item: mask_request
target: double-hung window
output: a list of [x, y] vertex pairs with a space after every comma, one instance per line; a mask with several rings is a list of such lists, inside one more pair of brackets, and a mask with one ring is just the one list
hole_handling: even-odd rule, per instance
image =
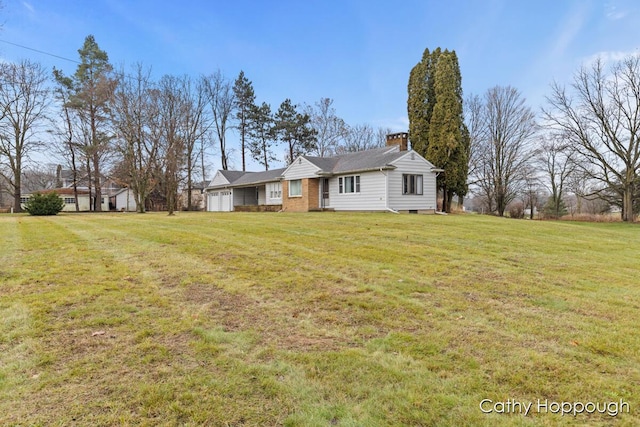
[[267, 188], [269, 192], [269, 198], [272, 199], [281, 199], [281, 193], [282, 195], [281, 186], [282, 185], [279, 181], [275, 183], [271, 183], [267, 184]]
[[338, 180], [339, 194], [347, 193], [360, 193], [360, 176], [358, 175], [351, 176], [339, 177]]
[[403, 174], [403, 195], [423, 195], [423, 175], [411, 174]]

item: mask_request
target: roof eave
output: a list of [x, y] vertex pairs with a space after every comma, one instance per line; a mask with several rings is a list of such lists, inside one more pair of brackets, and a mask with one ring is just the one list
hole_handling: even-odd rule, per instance
[[393, 165], [387, 164], [383, 166], [365, 168], [361, 169], [348, 170], [336, 172], [326, 172], [327, 176], [334, 176], [341, 175], [358, 173], [371, 172], [386, 170], [394, 170], [398, 168]]

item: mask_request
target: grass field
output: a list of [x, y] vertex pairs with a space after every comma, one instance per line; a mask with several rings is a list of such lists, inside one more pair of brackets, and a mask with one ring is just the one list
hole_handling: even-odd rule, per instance
[[[295, 214], [245, 214], [181, 213], [172, 218], [162, 214], [62, 214], [56, 217], [0, 216], [0, 425], [198, 425], [231, 426], [276, 425], [298, 426], [640, 425], [640, 226], [618, 223], [531, 222], [470, 215], [441, 216], [325, 213]], [[544, 411], [537, 401], [556, 402], [606, 403], [621, 402], [617, 416], [599, 413], [565, 415]], [[530, 413], [483, 413], [480, 404], [485, 398], [484, 410], [500, 410], [499, 402], [533, 403]]]

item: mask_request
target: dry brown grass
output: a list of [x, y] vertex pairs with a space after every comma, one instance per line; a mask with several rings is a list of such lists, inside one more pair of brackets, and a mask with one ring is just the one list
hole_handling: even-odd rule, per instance
[[615, 418], [597, 414], [563, 417], [556, 414], [512, 415], [482, 413], [477, 406], [482, 399], [626, 400], [633, 410], [614, 419], [622, 426], [638, 423], [640, 342], [635, 331], [640, 295], [636, 278], [640, 231], [636, 225], [517, 221], [474, 215], [433, 216], [377, 214], [234, 214], [180, 213], [175, 218], [162, 215], [64, 215], [54, 218], [0, 217], [4, 243], [0, 263], [0, 425], [607, 425]]

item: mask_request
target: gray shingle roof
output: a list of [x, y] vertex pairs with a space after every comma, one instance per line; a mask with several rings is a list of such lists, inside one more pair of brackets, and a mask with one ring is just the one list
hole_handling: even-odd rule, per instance
[[396, 145], [392, 147], [383, 147], [364, 151], [347, 153], [329, 158], [324, 158], [305, 156], [303, 157], [321, 169], [325, 173], [334, 174], [373, 170], [391, 167], [390, 163], [404, 155], [407, 151], [400, 151]]
[[[400, 151], [398, 146], [388, 146], [364, 151], [346, 153], [332, 157], [325, 157], [301, 156], [320, 169], [318, 175], [324, 175], [339, 174], [377, 170], [381, 168], [390, 169], [396, 167], [390, 164], [408, 152], [406, 151]], [[282, 168], [262, 172], [220, 171], [232, 186], [251, 186], [280, 180], [286, 168]]]
[[274, 181], [278, 180], [281, 176], [285, 169], [281, 168], [282, 169], [275, 169], [267, 171], [259, 172], [246, 172], [241, 176], [232, 182], [233, 186], [240, 185], [250, 185]]
[[241, 171], [225, 170], [219, 170], [219, 174], [220, 173], [231, 183], [246, 173], [246, 172]]
[[257, 172], [250, 172], [223, 170], [218, 171], [231, 183], [227, 185], [240, 186], [248, 186], [270, 182], [279, 180], [285, 169], [281, 168], [282, 169], [275, 169], [267, 171]]

